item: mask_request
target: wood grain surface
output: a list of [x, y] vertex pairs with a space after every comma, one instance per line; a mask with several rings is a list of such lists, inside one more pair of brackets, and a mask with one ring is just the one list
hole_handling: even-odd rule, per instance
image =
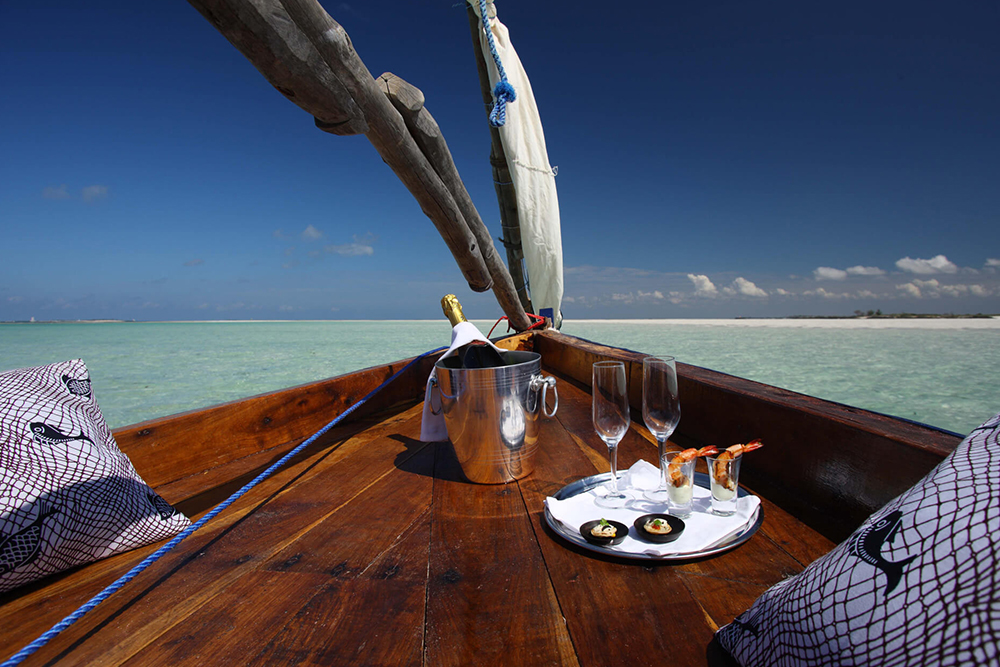
[[[683, 665], [704, 664], [711, 637], [771, 585], [799, 572], [835, 545], [828, 533], [841, 522], [820, 513], [808, 525], [789, 510], [780, 486], [795, 472], [810, 502], [820, 507], [831, 491], [809, 491], [827, 462], [854, 454], [872, 462], [887, 452], [915, 451], [912, 474], [934, 460], [936, 433], [903, 423], [882, 424], [880, 417], [683, 365], [681, 393], [685, 412], [675, 446], [703, 443], [702, 436], [748, 439], [750, 434], [765, 437], [765, 448], [748, 455], [744, 481], [763, 497], [764, 525], [748, 542], [724, 554], [682, 562], [626, 561], [581, 549], [552, 532], [544, 519], [544, 500], [570, 482], [608, 469], [608, 451], [590, 425], [589, 365], [599, 357], [621, 358], [629, 363], [633, 390], [638, 354], [547, 333], [512, 337], [504, 347], [541, 350], [546, 372], [558, 378], [559, 409], [555, 418], [543, 419], [534, 473], [504, 486], [467, 483], [449, 443], [420, 443], [421, 393], [430, 361], [407, 375], [355, 419], [332, 430], [26, 662], [30, 665], [372, 664], [385, 665], [661, 665], [664, 654]], [[304, 431], [327, 420], [402, 366], [394, 364], [299, 388], [158, 421], [115, 433], [140, 468], [163, 494], [195, 516], [308, 436]], [[0, 596], [0, 657], [11, 655], [155, 549], [155, 545], [101, 561]], [[641, 458], [655, 463], [657, 446], [644, 427], [633, 397], [633, 425], [618, 448], [622, 470]], [[808, 452], [810, 441], [829, 442], [832, 435], [802, 434], [809, 424], [842, 438], [845, 453]], [[880, 472], [857, 467], [858, 484], [881, 484]], [[219, 423], [233, 431], [231, 440], [207, 435]], [[868, 489], [863, 504], [896, 488]], [[702, 401], [733, 414], [716, 416]], [[174, 464], [159, 459], [172, 452]]]

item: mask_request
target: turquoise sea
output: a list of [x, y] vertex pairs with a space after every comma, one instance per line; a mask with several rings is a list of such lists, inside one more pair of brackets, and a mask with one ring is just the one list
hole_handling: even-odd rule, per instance
[[[639, 351], [677, 356], [678, 360], [835, 401], [917, 421], [964, 434], [1000, 410], [1000, 320], [681, 320], [565, 321], [564, 333]], [[0, 325], [0, 371], [83, 357], [90, 370], [94, 393], [109, 424], [115, 427], [300, 384], [407, 357], [450, 343], [450, 325], [445, 321], [290, 321], [284, 322], [110, 323], [34, 323]], [[493, 322], [475, 322], [486, 333]]]

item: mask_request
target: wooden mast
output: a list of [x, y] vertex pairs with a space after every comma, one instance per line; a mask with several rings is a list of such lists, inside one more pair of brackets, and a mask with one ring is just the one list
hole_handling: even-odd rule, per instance
[[[490, 126], [491, 147], [490, 162], [499, 206], [501, 225], [503, 235], [500, 239], [506, 248], [508, 268], [520, 302], [525, 311], [534, 313], [528, 292], [527, 277], [524, 270], [522, 244], [516, 193], [498, 128]], [[488, 68], [480, 44], [480, 32], [482, 28], [482, 21], [471, 6], [467, 4], [467, 11], [483, 101], [488, 114], [493, 104]]]
[[[388, 89], [375, 81], [356, 52], [345, 30], [314, 0], [189, 0], [223, 35], [247, 57], [278, 91], [315, 117], [319, 128], [337, 135], [363, 133], [414, 196], [445, 241], [471, 289], [479, 292], [492, 288], [513, 327], [521, 332], [530, 326], [506, 268], [498, 258], [492, 242], [455, 169], [444, 141], [424, 142], [436, 156], [427, 155], [388, 95]], [[429, 126], [427, 113], [420, 125], [432, 135], [438, 125]], [[441, 149], [449, 156], [442, 158]]]
[[[387, 72], [382, 74], [377, 81], [384, 89], [386, 95], [403, 118], [405, 123], [422, 151], [453, 196], [467, 224], [477, 241], [486, 266], [494, 280], [494, 293], [505, 313], [510, 317], [515, 328], [522, 332], [529, 325], [520, 304], [514, 280], [498, 254], [489, 233], [463, 183], [439, 126], [424, 105], [424, 97], [421, 91], [396, 75]], [[517, 313], [525, 320], [518, 327], [510, 313]]]

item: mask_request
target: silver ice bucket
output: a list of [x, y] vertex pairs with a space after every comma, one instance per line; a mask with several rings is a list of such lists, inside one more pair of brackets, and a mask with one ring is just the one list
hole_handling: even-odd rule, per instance
[[[526, 476], [533, 470], [535, 453], [537, 448], [540, 416], [553, 417], [558, 409], [558, 397], [555, 378], [540, 374], [541, 356], [536, 352], [508, 351], [505, 355], [507, 366], [478, 369], [461, 368], [461, 360], [456, 356], [439, 360], [435, 365], [436, 377], [431, 386], [438, 390], [432, 393], [431, 408], [436, 414], [443, 410], [447, 430], [463, 473], [471, 482], [492, 484], [508, 482]], [[549, 387], [554, 393], [554, 403], [550, 413], [545, 403]], [[434, 394], [438, 394], [440, 408], [436, 411]]]

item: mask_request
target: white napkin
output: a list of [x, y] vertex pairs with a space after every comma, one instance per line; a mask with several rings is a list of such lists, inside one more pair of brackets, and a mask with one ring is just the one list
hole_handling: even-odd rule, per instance
[[736, 514], [727, 518], [710, 514], [711, 494], [709, 489], [694, 485], [692, 514], [684, 520], [686, 529], [677, 540], [664, 544], [654, 544], [639, 539], [632, 524], [640, 516], [650, 513], [667, 513], [668, 504], [649, 501], [642, 497], [641, 491], [656, 488], [659, 480], [659, 468], [643, 460], [639, 460], [618, 480], [621, 489], [631, 488], [636, 499], [620, 509], [607, 509], [596, 506], [594, 500], [605, 493], [604, 484], [565, 500], [548, 497], [544, 501], [551, 515], [571, 532], [578, 534], [580, 526], [587, 521], [602, 518], [618, 521], [629, 527], [629, 534], [622, 543], [607, 548], [614, 550], [660, 557], [705, 551], [723, 543], [755, 521], [761, 500], [753, 494], [738, 498]]
[[[436, 367], [431, 370], [425, 389], [425, 399], [423, 408], [420, 440], [424, 442], [444, 441], [448, 439], [447, 431], [443, 413], [440, 412], [440, 394], [435, 399], [439, 414], [435, 415], [431, 412], [431, 380], [436, 377]], [[442, 355], [442, 359], [454, 355], [459, 348], [473, 341], [484, 341], [495, 349], [501, 351], [487, 339], [474, 324], [466, 321], [458, 324], [453, 327], [451, 344], [448, 350]]]

